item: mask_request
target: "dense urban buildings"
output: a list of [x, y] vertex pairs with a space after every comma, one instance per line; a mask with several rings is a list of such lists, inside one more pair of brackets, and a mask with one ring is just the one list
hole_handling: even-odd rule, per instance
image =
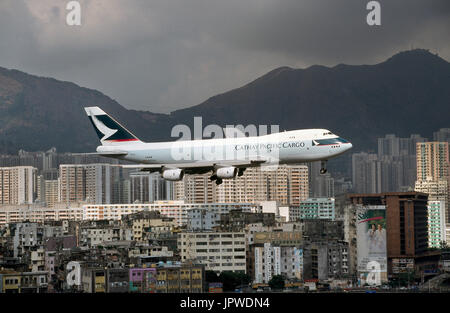
[[410, 138], [399, 138], [391, 134], [378, 139], [378, 153], [365, 153], [367, 152], [354, 153], [352, 157], [352, 180], [354, 188], [354, 192], [363, 193], [376, 193], [394, 191], [406, 191], [413, 186], [416, 179], [416, 144], [427, 140], [418, 135], [411, 135]]
[[297, 205], [309, 196], [308, 170], [307, 166], [302, 165], [300, 166], [280, 166], [276, 169], [247, 168], [242, 177], [229, 180], [224, 180], [223, 184], [217, 186], [209, 179], [209, 175], [191, 175], [185, 176], [183, 180], [175, 183], [175, 199], [193, 203], [208, 203], [215, 202], [224, 203], [229, 202], [233, 203], [259, 201], [276, 201], [282, 204], [291, 205]]
[[209, 179], [209, 175], [186, 175], [182, 181], [172, 182], [163, 180], [158, 173], [151, 174], [121, 167], [119, 162], [90, 155], [60, 154], [54, 149], [39, 153], [20, 151], [17, 156], [0, 156], [1, 189], [0, 220], [0, 293], [49, 292], [129, 293], [151, 292], [204, 292], [223, 289], [228, 283], [221, 285], [228, 274], [236, 278], [234, 288], [264, 289], [281, 277], [287, 288], [360, 288], [370, 285], [382, 286], [418, 285], [440, 275], [448, 268], [445, 251], [450, 237], [448, 206], [449, 185], [448, 128], [434, 133], [433, 143], [416, 134], [403, 139], [391, 134], [377, 140], [377, 151], [358, 151], [341, 162], [330, 165], [328, 173], [319, 175], [320, 162], [266, 169], [248, 168], [241, 177], [224, 181], [219, 187]]

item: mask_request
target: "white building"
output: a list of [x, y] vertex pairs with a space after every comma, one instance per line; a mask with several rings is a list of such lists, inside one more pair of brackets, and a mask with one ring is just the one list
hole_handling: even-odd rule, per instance
[[181, 232], [178, 238], [178, 247], [182, 262], [193, 260], [205, 265], [206, 270], [211, 270], [219, 273], [223, 271], [246, 272], [246, 245], [244, 232]]
[[445, 201], [428, 201], [427, 210], [428, 208], [428, 246], [432, 248], [440, 248], [443, 241], [446, 241], [446, 229], [445, 216], [446, 206]]
[[299, 212], [299, 216], [295, 216], [294, 210], [292, 218], [294, 220], [299, 218], [302, 219], [328, 219], [335, 220], [335, 198], [310, 198], [300, 203], [298, 214]]
[[282, 275], [289, 279], [295, 279], [293, 278], [301, 279], [303, 271], [303, 250], [301, 247], [291, 246], [283, 246], [273, 245], [267, 241], [263, 247], [254, 247], [254, 254], [255, 262], [254, 267], [255, 283], [267, 283], [276, 275]]
[[30, 166], [19, 166], [15, 167], [0, 167], [0, 205], [9, 205], [32, 204], [37, 196], [37, 169]]

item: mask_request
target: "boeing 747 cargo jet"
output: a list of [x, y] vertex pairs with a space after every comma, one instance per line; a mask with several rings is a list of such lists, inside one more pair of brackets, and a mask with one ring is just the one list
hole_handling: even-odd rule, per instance
[[185, 174], [199, 174], [211, 172], [210, 180], [215, 180], [218, 185], [224, 180], [242, 176], [246, 168], [258, 166], [285, 164], [296, 164], [321, 160], [321, 174], [326, 173], [326, 161], [343, 153], [352, 148], [352, 144], [346, 140], [325, 129], [309, 129], [288, 131], [260, 136], [182, 141], [144, 143], [128, 130], [98, 107], [86, 107], [85, 110], [96, 131], [101, 143], [96, 149], [98, 155], [140, 163], [135, 165], [122, 165], [126, 167], [138, 168], [143, 171], [159, 172], [164, 179], [174, 181], [181, 180]]

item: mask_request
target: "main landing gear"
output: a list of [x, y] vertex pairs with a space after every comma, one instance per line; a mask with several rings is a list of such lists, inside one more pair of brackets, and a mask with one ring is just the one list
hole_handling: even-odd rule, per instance
[[213, 174], [210, 178], [211, 181], [215, 181], [214, 180], [216, 181], [216, 185], [219, 185], [223, 183], [223, 181], [220, 177], [219, 179], [216, 174]]
[[320, 174], [325, 174], [327, 172], [327, 168], [326, 167], [327, 161], [325, 160], [326, 161], [321, 161], [321, 165]]

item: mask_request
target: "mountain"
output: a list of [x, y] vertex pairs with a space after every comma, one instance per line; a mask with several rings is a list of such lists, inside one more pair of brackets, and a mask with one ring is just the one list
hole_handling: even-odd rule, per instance
[[99, 106], [116, 117], [131, 130], [143, 138], [149, 139], [161, 137], [167, 123], [165, 122], [169, 117], [165, 115], [131, 110], [127, 110], [114, 100], [95, 90], [80, 87], [72, 83], [60, 81], [50, 78], [37, 77], [19, 71], [0, 68], [0, 153], [15, 153], [20, 149], [31, 151], [42, 151], [54, 146], [59, 151], [83, 152], [94, 151], [99, 143], [92, 126], [86, 116], [83, 107], [88, 106]]
[[388, 133], [394, 133], [401, 136], [408, 136], [412, 133], [418, 133], [432, 138], [432, 132], [442, 127], [450, 127], [450, 64], [441, 58], [424, 50], [413, 50], [397, 54], [381, 64], [356, 66], [340, 64], [334, 67], [312, 66], [306, 69], [295, 69], [284, 67], [272, 71], [243, 87], [211, 98], [199, 105], [172, 113], [176, 118], [189, 120], [194, 115], [202, 115], [204, 124], [210, 123], [225, 124], [279, 124], [281, 129], [326, 128], [354, 142], [354, 151], [375, 148], [377, 138]]
[[72, 83], [30, 75], [19, 71], [0, 68], [0, 153], [15, 153], [19, 148], [30, 151], [45, 150], [54, 146], [60, 151], [84, 152], [93, 151], [99, 142], [84, 112], [83, 106], [99, 106], [112, 115], [143, 140], [152, 141], [168, 140], [173, 126], [180, 123], [192, 126], [194, 116], [202, 116], [204, 124], [233, 125], [240, 124], [244, 125], [253, 124], [280, 125], [280, 129], [326, 128], [352, 141], [355, 151], [375, 148], [377, 138], [389, 133], [405, 136], [415, 133], [431, 138], [432, 132], [444, 127], [450, 127], [450, 63], [426, 50], [419, 49], [398, 53], [384, 62], [373, 65], [339, 65], [332, 67], [314, 66], [304, 69], [278, 68], [242, 87], [213, 97], [196, 106], [166, 114], [157, 114], [143, 111], [127, 110], [114, 100], [95, 90], [80, 87]]

